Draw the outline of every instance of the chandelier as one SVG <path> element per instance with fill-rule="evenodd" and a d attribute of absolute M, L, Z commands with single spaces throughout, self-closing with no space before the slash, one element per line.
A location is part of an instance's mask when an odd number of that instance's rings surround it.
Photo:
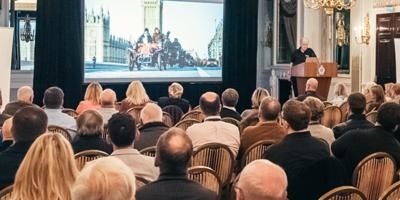
<path fill-rule="evenodd" d="M 340 10 L 338 11 L 345 9 L 349 9 L 356 4 L 356 0 L 304 0 L 304 3 L 305 7 L 311 8 L 314 9 L 319 9 L 323 8 L 324 9 L 326 14 L 328 15 L 332 15 L 335 9 Z"/>
<path fill-rule="evenodd" d="M 25 15 L 27 16 L 24 19 L 24 26 L 20 35 L 22 41 L 24 41 L 28 43 L 32 41 L 34 41 L 35 37 L 35 32 L 32 28 L 30 21 L 30 19 L 29 15 Z"/>

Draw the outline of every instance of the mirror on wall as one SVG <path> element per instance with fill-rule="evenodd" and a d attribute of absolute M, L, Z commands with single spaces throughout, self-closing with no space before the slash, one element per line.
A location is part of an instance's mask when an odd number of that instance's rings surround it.
<path fill-rule="evenodd" d="M 334 32 L 335 36 L 335 52 L 334 50 L 335 58 L 336 63 L 337 61 L 339 73 L 348 74 L 349 74 L 350 49 L 350 10 L 344 10 L 339 12 L 335 12 L 334 16 L 335 30 Z"/>

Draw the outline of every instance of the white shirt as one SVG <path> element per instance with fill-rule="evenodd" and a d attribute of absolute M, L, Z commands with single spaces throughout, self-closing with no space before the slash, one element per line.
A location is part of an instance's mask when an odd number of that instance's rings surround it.
<path fill-rule="evenodd" d="M 101 107 L 98 111 L 101 115 L 103 119 L 103 123 L 106 124 L 108 123 L 108 121 L 112 116 L 114 114 L 118 112 L 114 107 L 110 108 Z"/>
<path fill-rule="evenodd" d="M 77 128 L 76 127 L 76 120 L 72 117 L 64 113 L 62 113 L 62 109 L 51 109 L 45 108 L 44 111 L 46 114 L 48 118 L 48 125 L 54 125 L 62 127 L 66 129 L 67 129 L 70 134 L 72 139 L 75 137 Z"/>
<path fill-rule="evenodd" d="M 218 143 L 223 144 L 228 146 L 236 158 L 240 145 L 240 135 L 239 130 L 237 126 L 221 121 L 221 116 L 211 116 L 204 119 L 206 120 L 202 123 L 195 124 L 191 126 L 187 129 L 187 134 L 192 141 L 194 150 L 195 151 L 201 146 L 206 144 L 213 143 Z"/>

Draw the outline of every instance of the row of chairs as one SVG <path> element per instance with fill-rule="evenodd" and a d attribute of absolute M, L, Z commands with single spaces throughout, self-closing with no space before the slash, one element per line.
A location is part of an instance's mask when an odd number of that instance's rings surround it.
<path fill-rule="evenodd" d="M 324 112 L 322 117 L 321 120 L 321 124 L 327 127 L 332 128 L 336 125 L 347 120 L 349 107 L 347 102 L 344 102 L 341 106 L 337 106 L 329 105 L 324 108 Z M 367 120 L 368 120 L 372 123 L 376 123 L 377 111 L 375 110 L 368 113 L 366 114 Z"/>

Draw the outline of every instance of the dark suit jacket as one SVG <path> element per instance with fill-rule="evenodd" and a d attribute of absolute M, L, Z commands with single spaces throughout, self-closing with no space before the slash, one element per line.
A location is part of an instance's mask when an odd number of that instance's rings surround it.
<path fill-rule="evenodd" d="M 367 117 L 363 114 L 352 114 L 347 121 L 339 124 L 334 127 L 333 130 L 335 138 L 337 139 L 343 135 L 347 132 L 354 129 L 363 129 L 372 128 L 374 125 L 365 118 Z"/>
<path fill-rule="evenodd" d="M 29 141 L 31 142 L 22 142 L 16 143 L 1 153 L 0 154 L 0 190 L 12 184 L 13 184 L 16 173 L 29 148 L 32 145 L 33 141 Z"/>
<path fill-rule="evenodd" d="M 301 95 L 296 98 L 298 101 L 304 101 L 307 97 L 312 96 L 310 97 L 315 97 L 321 100 L 322 101 L 326 100 L 325 99 L 317 95 L 315 91 L 306 91 L 305 94 Z"/>
<path fill-rule="evenodd" d="M 346 168 L 350 179 L 350 177 L 356 166 L 362 159 L 369 155 L 373 153 L 380 152 L 384 152 L 388 153 L 394 157 L 397 162 L 398 167 L 400 163 L 400 143 L 397 141 L 392 133 L 383 129 L 383 128 L 379 126 L 374 127 L 369 129 L 359 130 L 354 130 L 350 131 L 331 144 L 332 152 L 336 157 L 342 161 Z"/>
<path fill-rule="evenodd" d="M 113 150 L 113 149 L 112 145 L 108 143 L 98 135 L 79 135 L 78 137 L 77 135 L 72 143 L 72 146 L 75 154 L 86 150 L 98 150 L 103 151 L 109 154 L 111 154 Z"/>
<path fill-rule="evenodd" d="M 310 167 L 319 161 L 330 157 L 330 151 L 328 145 L 324 142 L 319 139 L 312 137 L 309 131 L 305 132 L 299 132 L 290 134 L 285 137 L 281 142 L 270 147 L 265 153 L 264 158 L 269 160 L 279 165 L 283 168 L 287 175 L 289 185 L 288 186 L 288 195 L 289 199 L 293 199 L 293 195 L 292 191 L 296 191 L 295 186 L 290 183 L 295 183 L 302 179 L 307 178 L 300 175 Z"/>
<path fill-rule="evenodd" d="M 217 195 L 213 192 L 204 188 L 199 184 L 186 178 L 186 175 L 174 176 L 170 176 L 161 174 L 159 179 L 137 190 L 136 195 L 136 200 L 217 200 Z"/>
<path fill-rule="evenodd" d="M 238 112 L 228 108 L 223 107 L 221 110 L 220 114 L 221 118 L 230 117 L 235 119 L 239 121 L 239 123 L 242 119 L 239 113 Z"/>
<path fill-rule="evenodd" d="M 169 127 L 163 123 L 161 122 L 151 122 L 145 124 L 141 127 L 139 129 L 140 134 L 138 138 L 135 139 L 134 145 L 135 149 L 139 150 L 139 151 L 145 148 L 153 146 L 156 146 L 158 140 L 161 135 L 169 129 Z"/>
<path fill-rule="evenodd" d="M 174 98 L 164 97 L 160 97 L 158 100 L 158 105 L 162 108 L 163 108 L 169 105 L 175 105 L 179 107 L 180 107 L 183 112 L 183 113 L 187 113 L 189 110 L 190 106 L 190 102 L 187 100 L 183 98 L 178 99 Z"/>

